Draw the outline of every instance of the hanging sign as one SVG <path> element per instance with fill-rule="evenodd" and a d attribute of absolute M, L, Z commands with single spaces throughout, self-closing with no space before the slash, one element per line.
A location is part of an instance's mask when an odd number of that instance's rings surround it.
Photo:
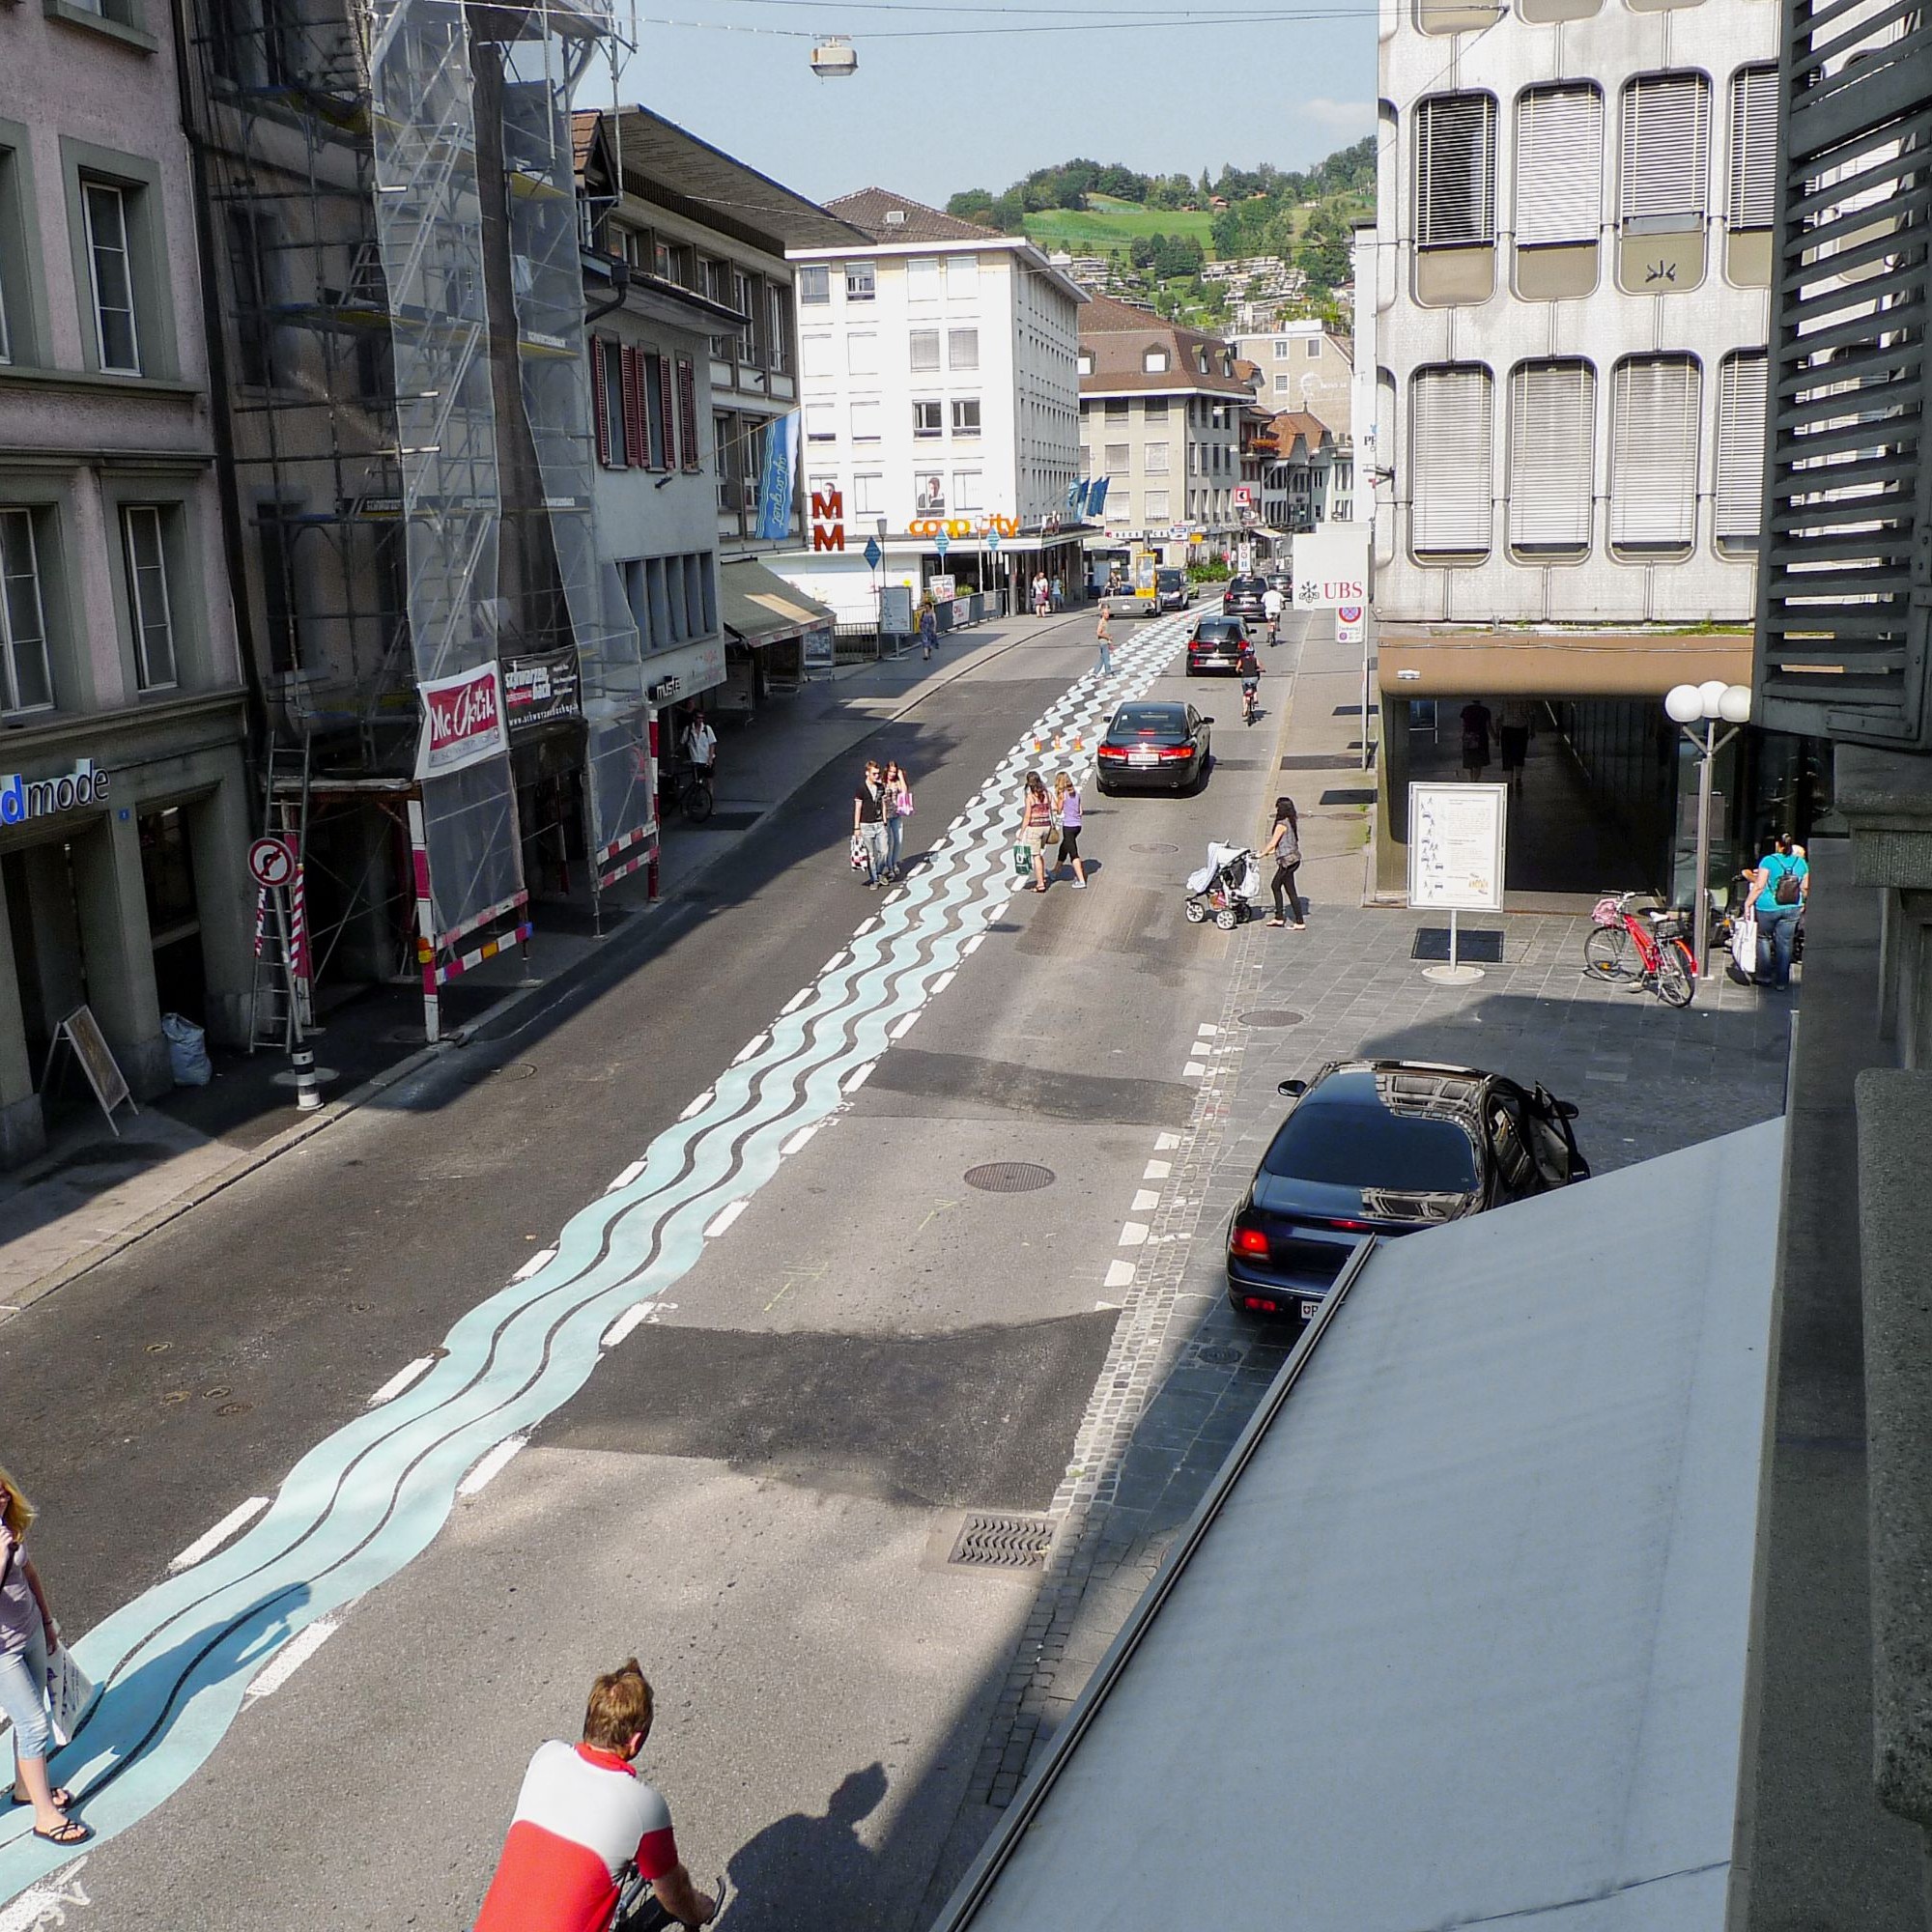
<path fill-rule="evenodd" d="M 764 540 L 782 539 L 790 536 L 797 458 L 799 412 L 794 410 L 771 421 L 766 434 L 765 461 L 759 495 L 759 537 Z"/>
<path fill-rule="evenodd" d="M 1368 531 L 1366 526 L 1331 525 L 1295 536 L 1293 548 L 1293 603 L 1296 610 L 1337 610 L 1344 606 L 1364 606 L 1368 596 Z"/>
<path fill-rule="evenodd" d="M 1408 895 L 1410 907 L 1456 911 L 1501 911 L 1503 907 L 1505 835 L 1508 787 L 1498 784 L 1412 782 L 1409 786 Z"/>
<path fill-rule="evenodd" d="M 554 651 L 508 657 L 502 663 L 502 695 L 507 726 L 513 738 L 519 730 L 578 715 L 580 705 L 581 676 L 575 649 L 566 647 Z"/>
<path fill-rule="evenodd" d="M 1338 606 L 1336 612 L 1336 639 L 1339 644 L 1359 644 L 1365 640 L 1365 608 L 1359 604 Z"/>
<path fill-rule="evenodd" d="M 447 775 L 503 752 L 507 744 L 497 668 L 494 662 L 465 672 L 419 685 L 425 714 L 414 776 L 421 779 Z"/>

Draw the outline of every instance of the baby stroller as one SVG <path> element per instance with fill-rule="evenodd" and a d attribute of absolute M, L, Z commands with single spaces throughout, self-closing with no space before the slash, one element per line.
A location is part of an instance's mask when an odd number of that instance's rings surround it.
<path fill-rule="evenodd" d="M 1262 891 L 1261 871 L 1251 847 L 1209 842 L 1207 865 L 1190 874 L 1184 911 L 1188 923 L 1204 923 L 1210 916 L 1221 930 L 1233 929 L 1246 918 Z"/>

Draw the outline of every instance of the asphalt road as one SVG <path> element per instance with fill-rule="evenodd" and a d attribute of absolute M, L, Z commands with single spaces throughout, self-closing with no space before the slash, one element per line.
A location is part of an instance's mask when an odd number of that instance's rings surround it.
<path fill-rule="evenodd" d="M 788 1077 L 773 1020 L 793 1006 L 807 1018 L 885 941 L 878 984 L 898 1003 L 849 1031 L 835 1105 L 796 1133 L 769 1179 L 746 1188 L 576 1392 L 512 1438 L 529 1446 L 423 1535 L 421 1554 L 329 1613 L 327 1640 L 267 1694 L 251 1694 L 184 1787 L 89 1854 L 69 1923 L 179 1927 L 463 1925 L 480 1894 L 527 1750 L 574 1725 L 587 1676 L 635 1651 L 659 1683 L 662 1718 L 649 1753 L 700 1874 L 731 1866 L 740 1932 L 833 1914 L 872 1926 L 904 1923 L 929 1880 L 1031 1588 L 944 1562 L 965 1509 L 1040 1510 L 1052 1496 L 1106 1351 L 1127 1232 L 1147 1211 L 1151 1159 L 1195 1104 L 1188 1048 L 1223 995 L 1229 938 L 1181 921 L 1182 880 L 1210 838 L 1254 838 L 1273 774 L 1280 701 L 1246 731 L 1234 684 L 1183 688 L 1217 719 L 1218 768 L 1199 798 L 1087 800 L 1092 889 L 1034 897 L 972 874 L 998 905 L 965 943 L 961 904 L 880 908 L 843 865 L 852 762 L 827 769 L 675 907 L 623 976 L 561 1001 L 505 1042 L 458 1053 L 0 1328 L 10 1461 L 45 1512 L 35 1547 L 70 1634 L 145 1601 L 174 1556 L 246 1498 L 271 1496 L 309 1451 L 366 1426 L 371 1395 L 407 1365 L 461 1342 L 460 1318 L 498 1293 L 606 1198 L 616 1201 L 597 1263 L 666 1268 L 675 1222 L 623 1220 L 639 1157 L 724 1108 L 738 1062 L 753 1113 Z M 1031 722 L 1050 714 L 1092 657 L 1080 622 L 985 662 L 874 736 L 916 775 L 916 853 L 965 811 Z M 1027 1162 L 1051 1176 L 1029 1192 L 986 1192 L 964 1175 L 989 1162 Z M 716 1130 L 750 1173 L 751 1113 Z M 964 892 L 963 834 L 930 871 Z M 22 1867 L 0 1838 L 0 1898 Z"/>

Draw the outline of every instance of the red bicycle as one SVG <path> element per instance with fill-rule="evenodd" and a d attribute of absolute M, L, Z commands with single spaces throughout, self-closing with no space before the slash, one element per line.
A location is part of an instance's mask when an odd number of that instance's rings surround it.
<path fill-rule="evenodd" d="M 1605 980 L 1627 980 L 1654 991 L 1662 1001 L 1675 1008 L 1686 1008 L 1694 997 L 1697 976 L 1695 960 L 1688 939 L 1691 915 L 1679 909 L 1634 905 L 1640 895 L 1630 893 L 1599 901 L 1584 945 L 1585 971 Z"/>

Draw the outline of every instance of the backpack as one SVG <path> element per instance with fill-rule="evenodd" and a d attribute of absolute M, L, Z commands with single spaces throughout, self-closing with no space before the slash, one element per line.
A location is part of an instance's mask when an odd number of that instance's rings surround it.
<path fill-rule="evenodd" d="M 1775 883 L 1773 895 L 1775 903 L 1780 906 L 1797 905 L 1800 900 L 1800 880 L 1795 865 L 1787 861 L 1786 869 L 1782 870 Z"/>

